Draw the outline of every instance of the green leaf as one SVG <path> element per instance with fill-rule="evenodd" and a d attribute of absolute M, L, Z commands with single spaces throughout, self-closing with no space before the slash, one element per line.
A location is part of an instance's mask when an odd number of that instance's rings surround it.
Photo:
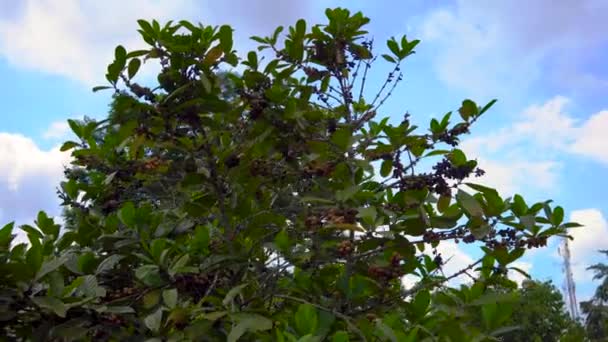
<path fill-rule="evenodd" d="M 144 320 L 145 325 L 153 332 L 157 333 L 161 325 L 162 319 L 162 309 L 160 308 L 153 313 L 147 316 Z"/>
<path fill-rule="evenodd" d="M 392 63 L 396 63 L 397 62 L 394 58 L 389 55 L 385 54 L 382 54 L 382 57 L 387 61 Z"/>
<path fill-rule="evenodd" d="M 438 200 L 437 205 L 437 210 L 441 213 L 445 212 L 449 207 L 450 205 L 451 200 L 451 196 L 441 195 Z"/>
<path fill-rule="evenodd" d="M 376 328 L 381 332 L 384 337 L 392 342 L 399 342 L 399 340 L 392 328 L 384 323 L 381 319 L 377 319 L 375 320 L 376 326 Z"/>
<path fill-rule="evenodd" d="M 146 285 L 153 287 L 159 286 L 164 283 L 161 277 L 159 268 L 155 265 L 143 265 L 135 270 L 135 276 Z"/>
<path fill-rule="evenodd" d="M 59 257 L 53 258 L 44 262 L 38 271 L 35 277 L 35 281 L 36 280 L 42 279 L 45 275 L 54 271 L 60 267 L 67 261 L 70 256 L 69 254 L 64 254 Z"/>
<path fill-rule="evenodd" d="M 294 318 L 295 320 L 295 325 L 297 330 L 300 335 L 312 334 L 317 330 L 318 324 L 318 314 L 316 308 L 310 304 L 300 304 Z"/>
<path fill-rule="evenodd" d="M 41 266 L 43 260 L 42 247 L 39 243 L 33 243 L 29 249 L 26 254 L 26 262 L 29 268 L 32 273 L 37 273 Z"/>
<path fill-rule="evenodd" d="M 50 310 L 60 317 L 65 318 L 68 308 L 62 301 L 54 297 L 35 297 L 31 300 L 41 308 L 45 309 Z"/>
<path fill-rule="evenodd" d="M 349 342 L 349 336 L 347 332 L 343 331 L 339 331 L 335 333 L 332 338 L 332 342 Z"/>
<path fill-rule="evenodd" d="M 83 281 L 77 289 L 81 291 L 88 297 L 102 297 L 106 295 L 106 290 L 102 287 L 98 285 L 97 278 L 92 275 L 87 275 L 82 277 Z"/>
<path fill-rule="evenodd" d="M 252 332 L 270 330 L 273 326 L 273 322 L 269 319 L 260 315 L 254 314 L 242 314 L 239 319 L 237 325 L 233 327 L 228 336 L 227 341 L 230 342 L 235 342 L 239 340 L 246 332 Z"/>
<path fill-rule="evenodd" d="M 471 234 L 477 239 L 482 239 L 489 234 L 491 230 L 491 226 L 481 218 L 476 216 L 471 219 L 472 226 L 470 228 Z"/>
<path fill-rule="evenodd" d="M 112 254 L 99 263 L 96 269 L 95 274 L 96 274 L 98 275 L 111 270 L 125 257 L 123 255 L 113 254 Z"/>
<path fill-rule="evenodd" d="M 350 199 L 356 194 L 359 192 L 360 188 L 358 185 L 348 186 L 347 188 L 336 191 L 336 200 L 341 201 L 339 202 L 344 202 Z"/>
<path fill-rule="evenodd" d="M 467 99 L 462 102 L 462 106 L 459 110 L 459 112 L 461 116 L 464 121 L 468 121 L 468 119 L 477 115 L 478 113 L 478 108 L 475 102 L 471 100 Z"/>
<path fill-rule="evenodd" d="M 134 204 L 131 202 L 126 202 L 122 207 L 118 213 L 118 216 L 122 223 L 129 227 L 134 227 L 136 222 L 136 212 Z"/>
<path fill-rule="evenodd" d="M 482 313 L 483 321 L 484 324 L 487 329 L 491 329 L 493 327 L 494 319 L 496 315 L 497 309 L 497 304 L 495 303 L 488 303 L 484 305 L 483 305 L 481 309 L 482 309 Z"/>
<path fill-rule="evenodd" d="M 576 228 L 583 227 L 585 226 L 578 223 L 572 222 L 570 222 L 568 223 L 563 224 L 559 227 L 566 228 Z"/>
<path fill-rule="evenodd" d="M 473 217 L 483 217 L 483 209 L 479 203 L 474 197 L 467 193 L 461 190 L 459 190 L 456 196 L 457 201 L 462 208 Z"/>
<path fill-rule="evenodd" d="M 226 311 L 217 311 L 215 312 L 205 313 L 201 315 L 201 318 L 211 321 L 215 321 L 227 315 L 229 313 Z"/>
<path fill-rule="evenodd" d="M 371 225 L 375 222 L 377 215 L 377 209 L 372 206 L 368 206 L 370 207 L 359 208 L 358 211 L 357 217 L 360 217 L 366 223 Z"/>
<path fill-rule="evenodd" d="M 248 60 L 247 61 L 250 67 L 251 68 L 255 70 L 259 69 L 258 68 L 258 58 L 256 53 L 254 52 L 256 51 L 250 51 L 247 56 L 248 56 Z"/>
<path fill-rule="evenodd" d="M 481 109 L 478 115 L 480 115 L 484 113 L 492 107 L 497 101 L 496 99 L 493 99 Z"/>
<path fill-rule="evenodd" d="M 96 268 L 97 264 L 97 260 L 94 253 L 92 252 L 86 252 L 81 255 L 78 258 L 77 262 L 78 266 L 78 270 L 83 274 L 89 274 L 94 272 L 94 268 Z"/>
<path fill-rule="evenodd" d="M 526 214 L 528 210 L 528 208 L 524 200 L 520 195 L 516 194 L 513 199 L 512 203 L 511 208 L 514 214 L 518 216 L 521 216 Z"/>
<path fill-rule="evenodd" d="M 228 292 L 222 302 L 223 305 L 227 307 L 233 303 L 235 297 L 242 292 L 242 290 L 249 284 L 245 283 L 234 287 Z"/>
<path fill-rule="evenodd" d="M 147 22 L 147 21 L 140 19 L 141 20 L 137 20 L 137 22 L 143 31 L 144 32 L 151 36 L 155 36 L 156 34 L 156 32 L 150 23 Z"/>
<path fill-rule="evenodd" d="M 466 183 L 464 184 L 471 188 L 485 194 L 488 193 L 496 193 L 497 191 L 495 189 L 487 187 L 482 185 L 471 183 Z"/>
<path fill-rule="evenodd" d="M 36 223 L 39 228 L 42 232 L 48 236 L 52 236 L 56 239 L 59 234 L 59 226 L 54 223 L 53 219 L 48 217 L 44 211 L 39 211 L 37 216 Z"/>
<path fill-rule="evenodd" d="M 461 166 L 467 163 L 467 159 L 466 156 L 463 151 L 458 149 L 454 149 L 451 153 L 448 154 L 448 157 L 451 162 L 456 166 Z"/>
<path fill-rule="evenodd" d="M 336 145 L 343 151 L 347 150 L 350 144 L 350 140 L 352 136 L 350 129 L 346 128 L 342 128 L 337 130 L 332 134 L 331 141 Z"/>
<path fill-rule="evenodd" d="M 9 245 L 12 240 L 13 236 L 12 232 L 14 228 L 14 222 L 10 222 L 4 226 L 0 229 L 0 247 L 5 247 Z"/>
<path fill-rule="evenodd" d="M 531 231 L 533 230 L 536 223 L 535 216 L 533 215 L 525 215 L 520 217 L 520 221 L 524 226 L 527 230 Z"/>
<path fill-rule="evenodd" d="M 330 204 L 328 205 L 334 204 L 334 201 L 322 198 L 308 196 L 304 196 L 300 198 L 301 201 L 307 203 Z"/>
<path fill-rule="evenodd" d="M 288 233 L 287 233 L 286 229 L 282 229 L 275 237 L 274 242 L 277 247 L 282 251 L 287 251 L 287 250 L 290 246 L 290 242 Z"/>
<path fill-rule="evenodd" d="M 193 238 L 191 242 L 191 245 L 194 250 L 200 252 L 207 253 L 210 241 L 210 235 L 209 228 L 206 226 L 198 225 L 195 229 Z"/>
<path fill-rule="evenodd" d="M 68 119 L 67 121 L 72 131 L 77 137 L 82 138 L 83 138 L 82 133 L 82 128 L 83 128 L 77 121 L 72 119 Z"/>
<path fill-rule="evenodd" d="M 429 307 L 431 300 L 431 296 L 429 292 L 425 290 L 419 292 L 411 303 L 411 308 L 413 312 L 416 319 L 420 319 L 424 317 Z"/>
<path fill-rule="evenodd" d="M 296 23 L 296 27 L 295 25 L 297 35 L 302 37 L 305 35 L 306 31 L 306 21 L 303 19 L 299 19 Z"/>
<path fill-rule="evenodd" d="M 121 314 L 130 314 L 135 313 L 135 311 L 132 307 L 126 306 L 108 306 L 105 310 L 104 312 L 108 313 Z"/>
<path fill-rule="evenodd" d="M 382 162 L 381 169 L 380 173 L 382 177 L 387 177 L 390 173 L 391 172 L 393 167 L 393 163 L 392 160 L 388 159 L 387 159 Z"/>
<path fill-rule="evenodd" d="M 397 56 L 400 56 L 400 49 L 398 44 L 393 37 L 391 39 L 387 41 L 387 46 L 392 53 Z"/>
<path fill-rule="evenodd" d="M 120 45 L 118 45 L 115 49 L 115 59 L 118 64 L 119 65 L 124 66 L 124 65 L 126 62 L 127 53 L 124 47 Z"/>
<path fill-rule="evenodd" d="M 185 254 L 175 261 L 175 262 L 171 267 L 169 271 L 169 275 L 173 276 L 181 271 L 180 270 L 188 264 L 190 257 L 188 254 Z"/>
<path fill-rule="evenodd" d="M 552 216 L 550 219 L 552 224 L 556 226 L 558 226 L 562 223 L 564 216 L 564 211 L 562 207 L 558 206 L 553 210 Z"/>
<path fill-rule="evenodd" d="M 60 151 L 63 152 L 64 152 L 73 148 L 79 146 L 79 144 L 73 141 L 68 141 L 64 143 L 63 143 L 61 147 L 60 146 Z"/>
<path fill-rule="evenodd" d="M 144 308 L 149 309 L 150 309 L 156 306 L 160 301 L 161 295 L 161 291 L 159 290 L 156 290 L 148 292 L 143 296 L 143 304 Z"/>
<path fill-rule="evenodd" d="M 178 294 L 177 289 L 167 289 L 169 290 L 164 290 L 162 294 L 163 300 L 163 301 L 166 305 L 168 308 L 173 309 L 177 304 Z"/>
<path fill-rule="evenodd" d="M 141 60 L 138 58 L 134 58 L 132 59 L 131 59 L 128 65 L 128 75 L 129 79 L 132 79 L 137 73 L 140 68 L 141 64 Z"/>
<path fill-rule="evenodd" d="M 232 31 L 233 31 L 231 27 L 226 25 L 224 25 L 220 27 L 218 34 L 220 42 L 220 46 L 224 52 L 225 53 L 229 53 L 232 51 L 233 43 Z"/>
<path fill-rule="evenodd" d="M 95 92 L 102 90 L 108 89 L 112 89 L 112 87 L 110 86 L 96 86 L 92 88 L 92 91 Z"/>

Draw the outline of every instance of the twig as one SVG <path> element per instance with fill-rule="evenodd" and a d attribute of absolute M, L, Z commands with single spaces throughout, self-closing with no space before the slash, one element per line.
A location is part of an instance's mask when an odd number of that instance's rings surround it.
<path fill-rule="evenodd" d="M 399 69 L 401 63 L 397 63 L 394 68 L 388 75 L 385 81 L 372 102 L 371 105 L 373 107 L 378 99 L 379 99 L 387 85 L 391 82 L 394 75 Z"/>

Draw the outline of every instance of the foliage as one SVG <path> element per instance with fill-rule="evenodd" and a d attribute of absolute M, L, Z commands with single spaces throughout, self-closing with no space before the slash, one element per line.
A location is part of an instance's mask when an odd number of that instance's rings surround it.
<path fill-rule="evenodd" d="M 519 329 L 510 332 L 503 337 L 503 341 L 519 342 L 520 341 L 539 341 L 544 342 L 557 341 L 561 341 L 560 337 L 564 336 L 576 327 L 576 323 L 567 314 L 561 292 L 550 282 L 545 282 L 526 280 L 522 283 L 521 289 L 518 291 L 520 295 L 517 303 L 513 309 L 513 313 L 509 321 L 509 325 L 518 326 Z"/>
<path fill-rule="evenodd" d="M 588 336 L 593 341 L 605 341 L 608 337 L 608 265 L 603 263 L 599 263 L 586 268 L 594 272 L 593 279 L 600 280 L 601 283 L 596 290 L 594 295 L 589 301 L 581 302 L 580 305 L 582 313 L 586 316 L 586 320 L 585 325 Z M 608 250 L 602 250 L 601 253 L 608 256 Z"/>
<path fill-rule="evenodd" d="M 233 48 L 232 27 L 139 21 L 141 36 L 150 48 L 131 52 L 119 45 L 105 75 L 110 85 L 96 88 L 115 91 L 108 119 L 97 122 L 68 121 L 78 140 L 65 142 L 61 150 L 71 150 L 73 162 L 59 191 L 70 220 L 63 230 L 41 211 L 34 226 L 22 226 L 30 244 L 12 245 L 13 223 L 0 230 L 0 323 L 6 335 L 36 340 L 261 341 L 439 341 L 492 340 L 503 333 L 511 298 L 492 289 L 498 286 L 514 286 L 506 277 L 511 263 L 523 255 L 526 249 L 544 246 L 549 238 L 577 225 L 563 222 L 564 210 L 547 202 L 528 204 L 520 195 L 504 199 L 493 189 L 463 181 L 482 172 L 458 147 L 460 138 L 495 101 L 482 107 L 466 99 L 456 112 L 430 122 L 430 131 L 419 133 L 407 113 L 396 125 L 375 117 L 401 79 L 402 62 L 413 54 L 419 40 L 390 39 L 387 54 L 379 55 L 394 68 L 373 98 L 364 98 L 367 76 L 375 57 L 364 27 L 370 19 L 343 9 L 327 9 L 328 24 L 310 27 L 301 19 L 281 37 L 282 27 L 268 37 L 251 37 L 261 45 L 240 60 Z M 484 257 L 453 275 L 443 275 L 443 259 L 434 249 L 445 240 L 479 244 L 484 252 Z M 142 63 L 159 61 L 158 85 L 147 87 L 134 82 Z M 471 306 L 481 308 L 483 325 L 467 324 L 463 317 Z M 468 286 L 445 288 L 446 281 L 467 273 L 476 279 Z M 414 288 L 404 289 L 400 281 L 403 275 L 417 275 L 420 280 Z M 225 73 L 229 67 L 238 67 L 242 74 Z M 263 50 L 272 54 L 266 62 L 261 56 Z M 435 164 L 431 170 L 422 169 L 424 163 Z"/>

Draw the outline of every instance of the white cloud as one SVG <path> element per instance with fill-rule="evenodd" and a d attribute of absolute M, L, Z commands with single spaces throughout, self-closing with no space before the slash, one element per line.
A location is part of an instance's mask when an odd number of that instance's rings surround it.
<path fill-rule="evenodd" d="M 0 133 L 0 214 L 0 222 L 7 222 L 15 220 L 21 222 L 31 219 L 40 210 L 48 211 L 50 215 L 57 214 L 59 207 L 59 202 L 56 195 L 55 190 L 63 176 L 63 166 L 68 164 L 70 160 L 69 153 L 60 152 L 58 147 L 47 150 L 42 150 L 29 138 L 18 134 Z"/>
<path fill-rule="evenodd" d="M 120 1 L 122 0 L 90 1 L 66 0 L 62 1 L 44 0 L 28 0 L 16 16 L 9 18 L 0 18 L 0 52 L 11 64 L 26 68 L 66 76 L 89 85 L 105 84 L 105 68 L 112 59 L 115 45 L 124 44 L 129 50 L 143 47 L 136 32 L 138 19 L 156 19 L 162 21 L 174 19 L 190 18 L 193 8 L 192 1 L 188 0 L 162 1 L 144 0 Z"/>
<path fill-rule="evenodd" d="M 570 221 L 579 223 L 585 226 L 579 228 L 571 229 L 569 233 L 575 239 L 569 242 L 571 253 L 571 262 L 573 270 L 573 275 L 576 282 L 585 282 L 590 281 L 593 274 L 585 269 L 590 265 L 600 256 L 598 250 L 608 248 L 608 223 L 600 210 L 596 209 L 583 209 L 581 210 L 576 210 L 571 213 Z"/>
<path fill-rule="evenodd" d="M 308 10 L 312 5 L 305 2 L 289 3 L 278 0 L 251 1 L 234 0 L 204 3 L 191 0 L 158 1 L 154 0 L 116 0 L 96 1 L 74 0 L 26 0 L 18 10 L 11 10 L 12 15 L 0 16 L 0 56 L 4 56 L 10 63 L 25 68 L 64 76 L 84 83 L 89 86 L 105 84 L 106 67 L 112 60 L 115 46 L 120 44 L 129 50 L 146 48 L 137 31 L 137 19 L 158 20 L 161 24 L 171 20 L 190 20 L 208 25 L 231 24 L 236 28 L 235 36 L 237 41 L 236 47 L 241 53 L 244 46 L 253 48 L 252 44 L 247 43 L 250 35 L 269 35 L 278 24 L 292 24 L 301 16 L 310 17 Z M 149 66 L 141 71 L 145 74 Z"/>
<path fill-rule="evenodd" d="M 608 165 L 608 136 L 606 133 L 608 130 L 608 110 L 603 110 L 591 116 L 579 129 L 579 134 L 570 147 L 570 150 L 575 153 L 600 161 L 607 165 Z"/>
<path fill-rule="evenodd" d="M 442 259 L 446 262 L 443 267 L 443 271 L 446 276 L 450 276 L 459 272 L 476 261 L 468 254 L 458 247 L 460 246 L 452 241 L 444 241 L 439 244 L 437 249 L 440 254 L 441 252 Z M 469 282 L 471 278 L 464 274 L 463 274 L 451 280 L 449 284 L 454 285 Z M 472 275 L 476 272 L 471 270 L 467 272 Z"/>
<path fill-rule="evenodd" d="M 477 158 L 480 167 L 487 172 L 482 178 L 473 180 L 490 185 L 507 194 L 529 190 L 550 190 L 555 191 L 564 152 L 589 158 L 608 165 L 608 137 L 605 133 L 608 129 L 608 110 L 601 111 L 590 116 L 586 120 L 578 119 L 566 111 L 570 101 L 567 97 L 555 96 L 544 103 L 531 105 L 516 116 L 514 122 L 492 134 L 474 136 L 463 141 L 460 147 L 471 158 Z"/>
<path fill-rule="evenodd" d="M 525 190 L 545 190 L 554 189 L 559 177 L 560 164 L 553 161 L 527 161 L 520 159 L 495 160 L 488 156 L 485 156 L 477 158 L 480 168 L 487 173 L 480 177 L 469 178 L 469 182 L 484 184 L 495 188 L 501 194 L 505 196 L 510 196 L 516 193 L 521 193 Z M 476 157 L 478 154 L 467 152 L 470 157 Z"/>
<path fill-rule="evenodd" d="M 543 0 L 533 2 L 509 1 L 495 3 L 475 0 L 458 0 L 454 6 L 433 10 L 425 17 L 421 26 L 420 35 L 438 51 L 434 55 L 434 63 L 439 76 L 446 84 L 472 93 L 477 96 L 495 96 L 525 94 L 534 81 L 544 78 L 551 82 L 558 82 L 571 87 L 574 80 L 577 86 L 606 87 L 606 81 L 594 77 L 590 82 L 586 64 L 601 55 L 601 46 L 608 43 L 608 38 L 600 32 L 608 30 L 608 24 L 604 18 L 608 15 L 608 1 L 583 0 L 574 2 L 559 2 Z"/>
<path fill-rule="evenodd" d="M 51 123 L 50 127 L 43 133 L 43 137 L 46 139 L 56 139 L 63 138 L 70 132 L 70 128 L 67 122 L 68 121 L 58 121 Z"/>

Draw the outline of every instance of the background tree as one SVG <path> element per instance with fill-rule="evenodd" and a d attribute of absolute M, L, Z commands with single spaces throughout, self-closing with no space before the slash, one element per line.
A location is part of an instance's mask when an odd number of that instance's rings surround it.
<path fill-rule="evenodd" d="M 518 329 L 508 333 L 503 337 L 503 341 L 521 342 L 519 341 L 542 342 L 560 341 L 561 337 L 568 334 L 577 325 L 566 312 L 562 294 L 550 281 L 545 282 L 529 280 L 525 280 L 522 284 L 521 288 L 518 292 L 519 298 L 513 309 L 513 313 L 508 321 L 508 325 L 518 326 Z"/>
<path fill-rule="evenodd" d="M 589 337 L 595 341 L 605 341 L 608 337 L 608 265 L 603 263 L 599 263 L 586 268 L 594 272 L 593 279 L 600 280 L 601 283 L 596 290 L 594 296 L 588 301 L 581 302 L 580 305 L 582 313 L 586 315 L 585 326 Z M 608 256 L 608 250 L 603 250 L 599 252 Z"/>
<path fill-rule="evenodd" d="M 481 107 L 466 99 L 455 112 L 431 121 L 429 129 L 421 133 L 406 113 L 396 125 L 376 117 L 402 78 L 402 62 L 414 53 L 418 40 L 392 39 L 387 42 L 389 53 L 378 55 L 394 67 L 374 97 L 363 97 L 374 56 L 364 28 L 370 19 L 340 8 L 326 10 L 328 24 L 310 27 L 300 19 L 282 39 L 280 27 L 269 37 L 251 37 L 275 56 L 265 63 L 253 50 L 241 61 L 234 50 L 231 27 L 139 21 L 141 36 L 150 48 L 131 52 L 119 45 L 105 75 L 110 85 L 94 89 L 113 89 L 114 96 L 108 118 L 98 122 L 68 121 L 78 140 L 65 142 L 61 150 L 71 150 L 74 161 L 60 188 L 71 221 L 64 231 L 41 211 L 35 226 L 22 226 L 31 243 L 11 246 L 13 223 L 0 229 L 0 286 L 1 324 L 7 337 L 40 340 L 162 340 L 251 341 L 492 340 L 503 333 L 512 295 L 494 289 L 515 286 L 506 276 L 511 264 L 529 249 L 544 246 L 550 236 L 563 235 L 575 224 L 563 223 L 564 210 L 547 202 L 529 204 L 520 196 L 504 199 L 493 189 L 464 181 L 483 172 L 457 147 L 461 137 L 495 101 Z M 485 256 L 453 275 L 442 275 L 443 260 L 435 248 L 447 239 L 480 244 Z M 141 64 L 156 60 L 161 66 L 156 85 L 144 86 L 134 81 Z M 444 283 L 471 270 L 476 281 L 470 286 L 446 288 Z M 482 326 L 463 319 L 473 306 L 484 312 Z M 421 282 L 406 291 L 400 282 L 403 275 L 418 275 Z M 236 65 L 245 70 L 238 76 L 225 71 Z"/>

